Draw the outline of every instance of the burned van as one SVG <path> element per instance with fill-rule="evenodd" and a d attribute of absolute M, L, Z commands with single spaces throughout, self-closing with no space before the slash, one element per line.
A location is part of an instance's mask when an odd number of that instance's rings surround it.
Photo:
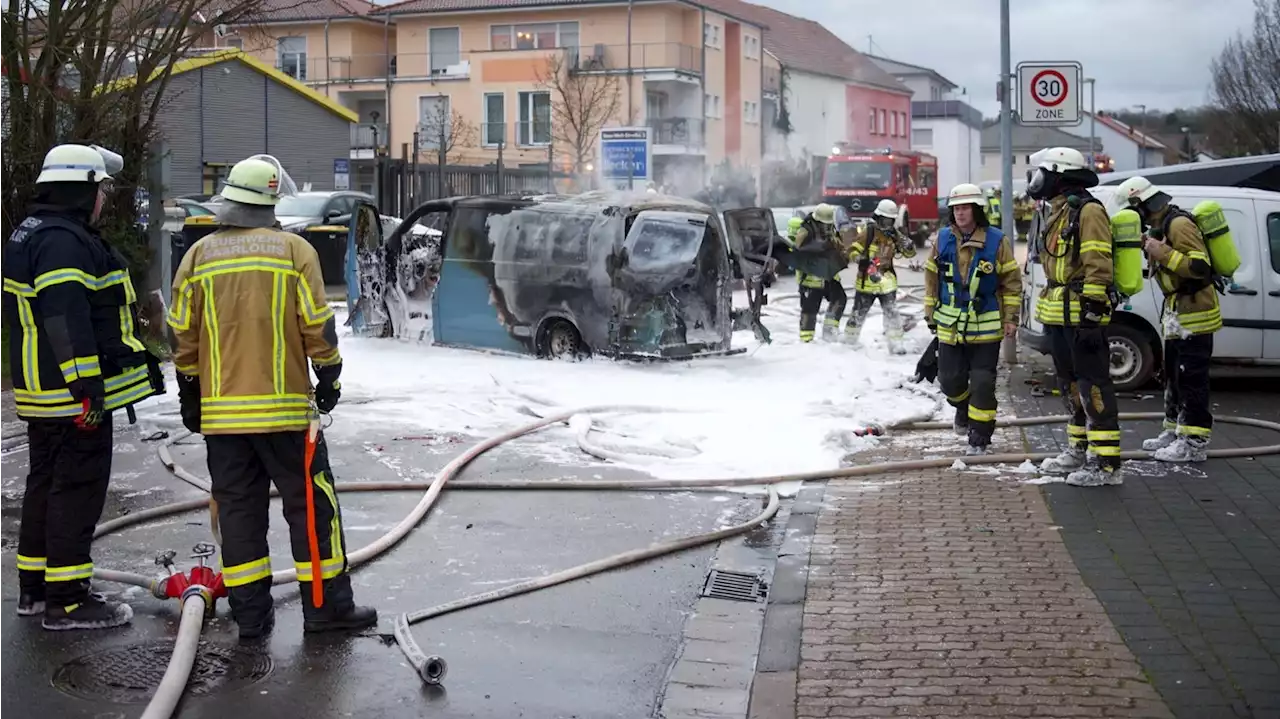
<path fill-rule="evenodd" d="M 681 358 L 734 353 L 730 338 L 735 329 L 752 328 L 764 342 L 768 334 L 760 323 L 764 266 L 743 249 L 750 240 L 733 228 L 758 226 L 769 211 L 759 208 L 726 212 L 728 231 L 712 208 L 684 199 L 648 194 L 587 193 L 582 195 L 492 196 L 444 199 L 420 205 L 383 243 L 375 222 L 354 222 L 348 260 L 350 320 L 359 333 L 433 340 L 438 345 L 562 357 L 596 354 L 619 358 Z M 735 312 L 732 295 L 740 280 L 746 289 L 746 306 Z M 414 226 L 429 228 L 430 235 L 415 231 Z"/>

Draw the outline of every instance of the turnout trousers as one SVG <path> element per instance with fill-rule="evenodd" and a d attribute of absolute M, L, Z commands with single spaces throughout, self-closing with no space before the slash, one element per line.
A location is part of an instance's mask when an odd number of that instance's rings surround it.
<path fill-rule="evenodd" d="M 819 311 L 823 300 L 827 300 L 828 306 L 824 322 L 824 332 L 828 334 L 837 330 L 847 303 L 847 293 L 837 277 L 825 281 L 821 287 L 810 286 L 803 279 L 799 288 L 801 313 L 800 322 L 800 337 L 803 342 L 813 341 Z"/>
<path fill-rule="evenodd" d="M 1211 434 L 1213 419 L 1209 407 L 1209 366 L 1213 351 L 1213 333 L 1193 335 L 1185 339 L 1169 339 L 1164 342 L 1164 402 L 1165 412 L 1164 429 L 1174 430 L 1181 436 L 1208 439 Z"/>
<path fill-rule="evenodd" d="M 94 529 L 104 507 L 111 471 L 113 440 L 112 413 L 104 413 L 101 423 L 92 430 L 80 430 L 71 419 L 28 420 L 29 459 L 30 467 L 22 506 L 17 561 L 21 591 L 56 606 L 68 606 L 84 601 L 88 595 L 93 569 L 91 546 Z"/>
<path fill-rule="evenodd" d="M 312 575 L 307 526 L 305 456 L 306 431 L 284 431 L 271 433 L 209 435 L 205 437 L 213 498 L 217 503 L 222 542 L 222 573 L 234 619 L 241 627 L 260 625 L 267 621 L 273 607 L 270 552 L 267 539 L 270 485 L 274 481 L 282 500 L 284 517 L 288 524 L 292 554 L 301 589 L 304 617 L 313 620 L 343 615 L 355 606 L 347 567 L 341 515 L 322 432 L 318 438 L 311 469 L 314 486 L 315 519 L 324 583 L 324 606 L 319 609 L 313 606 L 310 585 Z"/>
<path fill-rule="evenodd" d="M 939 383 L 950 404 L 956 408 L 957 421 L 962 417 L 967 418 L 969 444 L 973 446 L 989 446 L 994 431 L 997 406 L 996 393 L 996 377 L 1000 346 L 999 342 L 948 345 L 944 343 L 938 343 L 937 369 Z"/>
<path fill-rule="evenodd" d="M 1097 456 L 1104 467 L 1113 470 L 1120 466 L 1120 435 L 1117 402 L 1110 376 L 1110 351 L 1104 327 L 1045 326 L 1048 335 L 1058 387 L 1070 418 L 1067 429 L 1069 446 L 1086 450 Z"/>

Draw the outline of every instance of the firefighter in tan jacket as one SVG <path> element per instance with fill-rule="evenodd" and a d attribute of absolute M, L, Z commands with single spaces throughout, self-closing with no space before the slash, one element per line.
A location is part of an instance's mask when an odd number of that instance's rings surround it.
<path fill-rule="evenodd" d="M 883 317 L 883 325 L 890 351 L 894 354 L 904 354 L 906 350 L 903 344 L 904 330 L 901 315 L 896 307 L 898 284 L 893 262 L 895 255 L 900 254 L 905 258 L 915 257 L 916 251 L 911 239 L 899 233 L 894 226 L 898 213 L 898 206 L 891 199 L 882 199 L 873 213 L 873 222 L 859 229 L 849 251 L 849 261 L 857 270 L 852 313 L 845 327 L 845 343 L 856 344 L 867 315 L 872 305 L 879 301 Z"/>
<path fill-rule="evenodd" d="M 283 502 L 303 604 L 304 632 L 363 628 L 377 623 L 377 611 L 355 605 L 346 559 L 341 517 L 323 435 L 318 438 L 309 478 L 305 470 L 306 431 L 315 411 L 329 412 L 338 401 L 342 363 L 332 310 L 327 305 L 317 251 L 303 238 L 277 229 L 274 211 L 282 184 L 293 185 L 277 164 L 252 157 L 235 165 L 229 174 L 218 219 L 221 229 L 199 240 L 185 254 L 173 282 L 173 305 L 167 318 L 176 340 L 175 357 L 184 425 L 205 436 L 208 467 L 221 522 L 223 578 L 241 639 L 261 638 L 273 628 L 272 569 L 267 539 L 270 483 L 275 482 Z M 307 525 L 307 481 L 314 484 L 315 523 L 323 585 L 323 606 L 314 606 L 310 584 L 314 580 Z M 310 369 L 318 376 L 312 405 Z"/>
<path fill-rule="evenodd" d="M 1097 185 L 1098 177 L 1078 150 L 1059 146 L 1038 153 L 1039 160 L 1027 187 L 1031 197 L 1049 202 L 1049 215 L 1036 239 L 1038 257 L 1044 269 L 1046 285 L 1037 301 L 1035 316 L 1045 326 L 1060 391 L 1070 416 L 1067 428 L 1068 448 L 1056 457 L 1045 460 L 1041 468 L 1048 473 L 1067 473 L 1066 482 L 1080 487 L 1122 483 L 1117 402 L 1110 375 L 1110 351 L 1105 331 L 1114 305 L 1113 247 L 1109 214 L 1086 189 Z"/>

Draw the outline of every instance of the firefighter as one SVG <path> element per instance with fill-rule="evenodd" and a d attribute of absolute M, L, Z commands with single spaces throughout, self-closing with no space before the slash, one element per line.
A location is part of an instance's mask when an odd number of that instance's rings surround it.
<path fill-rule="evenodd" d="M 35 204 L 5 245 L 3 268 L 3 324 L 16 333 L 8 347 L 16 414 L 27 422 L 30 462 L 22 508 L 17 557 L 20 590 L 17 611 L 21 616 L 42 616 L 45 630 L 102 629 L 130 623 L 132 607 L 89 591 L 94 567 L 90 551 L 94 528 L 103 510 L 111 471 L 113 444 L 113 411 L 130 406 L 156 393 L 163 386 L 158 363 L 140 341 L 133 325 L 137 299 L 125 260 L 94 227 L 110 189 L 111 175 L 124 169 L 120 155 L 96 146 L 65 144 L 50 149 L 37 179 Z"/>
<path fill-rule="evenodd" d="M 873 212 L 873 221 L 860 229 L 850 248 L 849 263 L 857 266 L 853 309 L 845 328 L 844 338 L 847 343 L 856 344 L 864 321 L 872 305 L 879 301 L 883 316 L 884 330 L 888 338 L 889 349 L 894 354 L 905 354 L 903 323 L 897 307 L 897 279 L 893 264 L 895 254 L 900 254 L 905 258 L 915 257 L 916 251 L 911 239 L 899 233 L 893 225 L 898 217 L 898 207 L 891 199 L 882 199 Z"/>
<path fill-rule="evenodd" d="M 1002 338 L 1012 336 L 1018 324 L 1021 301 L 1021 275 L 1011 242 L 999 229 L 988 224 L 982 189 L 966 182 L 953 188 L 948 196 L 949 224 L 941 230 L 925 266 L 925 318 L 938 340 L 938 382 L 955 410 L 954 427 L 957 434 L 968 438 L 967 455 L 987 454 L 995 426 L 997 365 Z"/>
<path fill-rule="evenodd" d="M 985 211 L 987 218 L 988 226 L 997 228 L 1002 227 L 1001 198 L 1001 189 L 997 187 L 988 191 Z"/>
<path fill-rule="evenodd" d="M 1194 218 L 1171 203 L 1171 197 L 1154 186 L 1145 177 L 1133 177 L 1124 181 L 1116 191 L 1120 203 L 1137 211 L 1148 231 L 1143 247 L 1164 296 L 1162 312 L 1164 341 L 1165 417 L 1162 431 L 1156 438 L 1143 441 L 1143 449 L 1154 452 L 1154 459 L 1175 462 L 1200 462 L 1206 459 L 1213 421 L 1209 405 L 1209 365 L 1213 353 L 1214 335 L 1223 325 L 1208 244 Z"/>
<path fill-rule="evenodd" d="M 1057 456 L 1043 461 L 1042 471 L 1067 474 L 1066 482 L 1078 486 L 1121 484 L 1120 435 L 1116 398 L 1110 375 L 1110 353 L 1105 331 L 1114 306 L 1111 226 L 1105 208 L 1086 190 L 1099 182 L 1080 151 L 1059 146 L 1041 152 L 1027 189 L 1031 197 L 1048 202 L 1048 214 L 1036 238 L 1038 258 L 1044 269 L 1046 284 L 1037 301 L 1035 318 L 1045 326 L 1061 395 L 1070 415 L 1067 428 L 1068 447 Z"/>
<path fill-rule="evenodd" d="M 1034 201 L 1027 196 L 1025 192 L 1019 192 L 1015 199 L 1014 207 L 1015 227 L 1017 235 L 1017 240 L 1023 242 L 1027 241 L 1029 231 L 1031 222 L 1036 210 Z"/>
<path fill-rule="evenodd" d="M 173 303 L 167 320 L 174 333 L 182 418 L 188 429 L 204 434 L 213 496 L 220 512 L 223 576 L 241 639 L 252 640 L 268 634 L 274 625 L 271 566 L 267 539 L 270 483 L 274 481 L 283 502 L 302 597 L 305 632 L 363 628 L 377 623 L 377 611 L 355 605 L 347 563 L 341 516 L 323 434 L 317 440 L 309 477 L 304 470 L 308 426 L 316 411 L 328 414 L 339 399 L 342 364 L 333 313 L 327 304 L 317 251 L 302 237 L 276 229 L 274 209 L 282 192 L 292 189 L 292 181 L 275 163 L 256 157 L 239 162 L 230 170 L 217 218 L 221 229 L 197 241 L 185 254 L 173 282 Z M 315 529 L 321 560 L 321 577 L 314 577 L 309 551 L 307 482 L 313 483 Z M 323 606 L 314 605 L 310 584 L 317 579 L 323 581 Z M 312 405 L 308 360 L 317 377 Z"/>
<path fill-rule="evenodd" d="M 847 301 L 847 295 L 838 277 L 838 273 L 813 274 L 796 271 L 799 286 L 801 311 L 800 322 L 800 338 L 802 342 L 813 342 L 818 314 L 824 298 L 828 303 L 822 333 L 823 340 L 835 339 Z M 794 251 L 804 251 L 808 241 L 808 252 L 827 252 L 839 246 L 840 239 L 836 227 L 836 214 L 834 205 L 823 203 L 803 218 L 794 236 Z"/>

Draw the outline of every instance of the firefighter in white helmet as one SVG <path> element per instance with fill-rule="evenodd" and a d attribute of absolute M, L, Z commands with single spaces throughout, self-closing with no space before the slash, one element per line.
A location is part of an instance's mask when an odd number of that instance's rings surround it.
<path fill-rule="evenodd" d="M 822 334 L 824 340 L 835 338 L 847 301 L 847 295 L 838 277 L 839 272 L 846 265 L 833 266 L 829 260 L 840 246 L 840 238 L 836 223 L 836 207 L 824 202 L 803 218 L 795 233 L 793 254 L 823 260 L 804 264 L 810 272 L 796 270 L 800 293 L 800 338 L 802 342 L 810 342 L 814 339 L 817 317 L 824 298 L 828 303 Z"/>
<path fill-rule="evenodd" d="M 1192 216 L 1172 203 L 1172 198 L 1141 176 L 1127 179 L 1117 189 L 1116 198 L 1122 208 L 1136 210 L 1147 233 L 1144 245 L 1156 281 L 1165 295 L 1162 309 L 1164 344 L 1163 362 L 1165 418 L 1160 436 L 1143 441 L 1143 449 L 1153 452 L 1156 460 L 1179 462 L 1206 460 L 1213 421 L 1210 405 L 1209 367 L 1213 351 L 1214 335 L 1223 325 L 1209 248 L 1204 235 Z"/>
<path fill-rule="evenodd" d="M 872 305 L 879 301 L 883 317 L 884 330 L 887 337 L 890 351 L 895 354 L 905 354 L 903 323 L 896 304 L 898 283 L 893 263 L 896 253 L 911 259 L 916 253 L 913 241 L 894 227 L 899 215 L 898 206 L 890 199 L 882 199 L 873 212 L 872 221 L 859 229 L 850 247 L 849 264 L 857 267 L 853 307 L 845 328 L 844 339 L 847 343 L 856 344 L 866 317 Z"/>
<path fill-rule="evenodd" d="M 1070 415 L 1067 428 L 1068 447 L 1056 457 L 1044 460 L 1042 471 L 1067 474 L 1067 483 L 1079 486 L 1121 484 L 1120 435 L 1116 398 L 1110 375 L 1110 351 L 1105 332 L 1115 302 L 1111 226 L 1106 209 L 1086 189 L 1098 185 L 1098 177 L 1079 151 L 1062 146 L 1043 150 L 1028 185 L 1029 196 L 1049 203 L 1048 215 L 1035 238 L 1038 258 L 1043 267 L 1047 283 L 1036 302 L 1036 319 L 1045 326 L 1061 394 Z"/>
<path fill-rule="evenodd" d="M 173 304 L 167 319 L 176 339 L 174 361 L 178 375 L 181 414 L 187 429 L 204 434 L 212 489 L 221 521 L 223 579 L 241 639 L 259 639 L 273 628 L 272 570 L 267 539 L 270 483 L 274 481 L 283 502 L 303 604 L 304 632 L 360 629 L 377 623 L 377 611 L 355 605 L 347 564 L 341 517 L 323 435 L 316 440 L 309 476 L 306 470 L 307 430 L 315 411 L 329 413 L 339 400 L 342 364 L 333 312 L 328 306 L 317 252 L 304 238 L 278 229 L 274 211 L 283 187 L 292 188 L 292 182 L 272 158 L 256 157 L 238 162 L 228 175 L 217 219 L 221 229 L 197 241 L 185 254 L 173 282 Z M 315 577 L 309 542 L 314 539 L 320 551 L 320 575 Z M 322 582 L 321 603 L 313 599 L 312 582 Z M 308 534 L 308 511 L 314 511 L 315 538 Z M 307 483 L 312 483 L 314 503 L 309 510 Z M 312 369 L 315 373 L 314 404 L 310 398 Z"/>
<path fill-rule="evenodd" d="M 137 298 L 125 259 L 94 229 L 115 174 L 124 169 L 120 155 L 95 145 L 65 144 L 52 148 L 45 157 L 30 215 L 19 223 L 4 248 L 3 319 L 12 334 L 8 346 L 16 414 L 26 421 L 31 460 L 22 506 L 16 562 L 19 576 L 18 615 L 42 617 L 45 630 L 101 629 L 123 625 L 131 620 L 132 608 L 89 591 L 94 568 L 90 550 L 94 527 L 104 507 L 111 471 L 113 445 L 113 410 L 129 407 L 164 388 L 158 361 L 146 350 L 134 328 Z"/>
<path fill-rule="evenodd" d="M 948 196 L 949 224 L 941 230 L 925 266 L 925 319 L 939 340 L 937 363 L 939 384 L 955 410 L 954 427 L 957 434 L 968 438 L 967 455 L 987 454 L 995 426 L 997 365 L 1001 340 L 1012 335 L 1018 324 L 1021 301 L 1021 276 L 1011 240 L 989 223 L 982 189 L 966 182 L 953 188 Z"/>

